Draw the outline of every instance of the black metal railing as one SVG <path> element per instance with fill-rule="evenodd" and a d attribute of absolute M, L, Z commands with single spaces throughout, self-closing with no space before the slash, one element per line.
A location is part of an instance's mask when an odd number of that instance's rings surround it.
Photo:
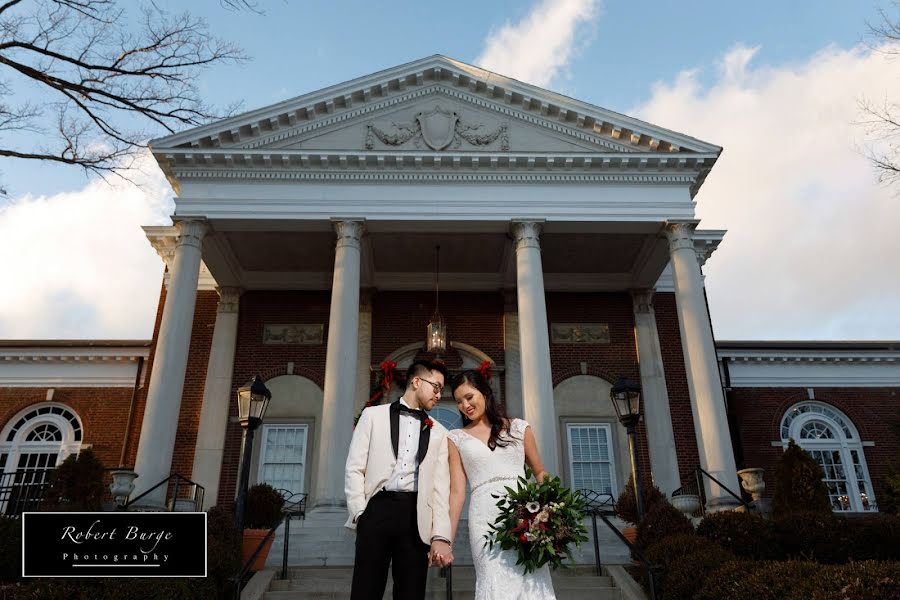
<path fill-rule="evenodd" d="M 0 514 L 7 517 L 18 518 L 22 512 L 39 510 L 50 484 L 49 482 L 50 474 L 55 469 L 21 469 L 14 471 L 0 474 Z"/>
<path fill-rule="evenodd" d="M 281 488 L 276 490 L 285 500 L 284 509 L 284 524 L 282 556 L 282 567 L 280 579 L 287 579 L 288 575 L 288 563 L 290 532 L 290 523 L 292 519 L 297 518 L 305 521 L 308 493 L 294 493 L 289 490 Z"/>
<path fill-rule="evenodd" d="M 726 486 L 722 482 L 699 466 L 698 466 L 690 472 L 693 476 L 691 481 L 676 490 L 672 493 L 672 497 L 691 495 L 696 495 L 699 499 L 699 508 L 700 516 L 704 516 L 706 512 L 706 506 L 708 499 L 706 492 L 706 488 L 703 481 L 704 477 L 717 485 L 741 504 L 747 511 L 758 510 L 754 503 L 749 503 L 740 495 Z"/>
<path fill-rule="evenodd" d="M 592 518 L 592 525 L 595 562 L 598 576 L 602 574 L 602 569 L 597 522 L 598 517 L 628 548 L 631 555 L 639 561 L 646 577 L 648 594 L 651 600 L 656 600 L 655 587 L 655 573 L 656 565 L 649 562 L 641 552 L 637 545 L 631 543 L 608 518 L 615 516 L 615 499 L 611 494 L 598 492 L 591 490 L 579 490 L 586 502 L 586 514 Z"/>
<path fill-rule="evenodd" d="M 250 570 L 251 566 L 267 543 L 281 524 L 280 522 L 274 525 L 267 533 L 257 546 L 251 555 L 242 565 L 240 570 L 229 579 L 233 584 L 234 594 L 233 596 L 234 600 L 239 600 L 241 592 L 245 582 L 245 579 Z"/>
<path fill-rule="evenodd" d="M 166 485 L 166 493 L 163 506 L 170 512 L 186 510 L 198 511 L 203 509 L 205 490 L 203 486 L 177 473 L 173 473 L 149 489 L 134 498 L 127 499 L 125 503 L 117 508 L 121 510 L 128 510 L 142 499 L 162 486 Z"/>

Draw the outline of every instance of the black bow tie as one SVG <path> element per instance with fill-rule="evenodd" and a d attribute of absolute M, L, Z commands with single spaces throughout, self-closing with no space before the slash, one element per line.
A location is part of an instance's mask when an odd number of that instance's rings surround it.
<path fill-rule="evenodd" d="M 400 413 L 405 413 L 411 416 L 420 420 L 424 420 L 426 417 L 425 411 L 418 409 L 413 409 L 401 403 L 398 405 Z"/>

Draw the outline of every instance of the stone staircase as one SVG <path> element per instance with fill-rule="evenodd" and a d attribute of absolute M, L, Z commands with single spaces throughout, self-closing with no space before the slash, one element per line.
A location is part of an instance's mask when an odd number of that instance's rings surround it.
<path fill-rule="evenodd" d="M 339 566 L 335 567 L 296 567 L 289 570 L 290 579 L 273 580 L 263 598 L 267 600 L 349 600 L 353 567 Z M 558 598 L 568 600 L 623 600 L 625 596 L 605 570 L 602 575 L 597 575 L 593 567 L 580 566 L 567 569 L 560 569 L 553 574 L 554 589 Z M 453 600 L 466 600 L 475 598 L 475 577 L 474 568 L 470 566 L 455 566 L 452 571 Z M 423 600 L 446 600 L 446 580 L 439 577 L 439 569 L 429 569 L 427 590 Z M 392 584 L 389 576 L 384 600 L 392 599 Z"/>
<path fill-rule="evenodd" d="M 355 532 L 344 527 L 346 511 L 315 510 L 311 512 L 305 520 L 295 520 L 291 522 L 288 547 L 288 567 L 349 567 L 353 565 L 355 550 Z M 601 564 L 624 565 L 632 563 L 626 546 L 598 518 L 598 533 Z M 472 561 L 469 543 L 467 521 L 462 519 L 454 546 L 455 566 L 472 566 Z M 588 518 L 586 522 L 589 540 L 573 552 L 576 565 L 591 565 L 595 564 L 591 522 Z M 284 543 L 283 525 L 277 532 L 265 566 L 280 573 Z"/>
<path fill-rule="evenodd" d="M 273 579 L 262 597 L 271 600 L 296 600 L 349 599 L 355 548 L 355 532 L 345 528 L 346 514 L 345 510 L 326 510 L 318 509 L 310 512 L 305 520 L 292 520 L 290 528 L 288 546 L 288 579 Z M 622 600 L 624 592 L 615 586 L 605 567 L 601 575 L 597 575 L 594 565 L 593 533 L 590 520 L 586 520 L 589 540 L 574 552 L 576 566 L 559 570 L 552 575 L 558 599 Z M 469 545 L 467 521 L 461 520 L 454 549 L 456 561 L 453 570 L 453 599 L 458 600 L 474 598 L 475 577 Z M 631 565 L 629 553 L 624 544 L 598 519 L 598 532 L 601 562 L 605 565 Z M 283 525 L 277 532 L 265 567 L 280 575 L 285 538 Z M 435 568 L 429 570 L 426 600 L 445 600 L 445 580 L 439 577 L 439 570 Z M 389 576 L 384 598 L 391 598 L 391 581 Z"/>

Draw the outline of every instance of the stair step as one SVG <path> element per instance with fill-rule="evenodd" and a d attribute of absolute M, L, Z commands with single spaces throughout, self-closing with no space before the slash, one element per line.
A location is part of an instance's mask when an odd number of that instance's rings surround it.
<path fill-rule="evenodd" d="M 352 578 L 352 568 L 348 567 L 290 568 L 291 579 L 273 580 L 265 596 L 266 600 L 348 600 Z M 593 567 L 580 566 L 569 569 L 560 569 L 552 574 L 555 591 L 560 599 L 622 600 L 621 590 L 615 588 L 611 577 L 604 571 L 602 575 L 596 575 Z M 453 600 L 473 599 L 475 591 L 475 572 L 473 567 L 462 566 L 453 568 Z M 424 600 L 446 600 L 445 580 L 439 577 L 438 569 L 431 569 L 428 574 L 427 589 Z M 389 600 L 392 596 L 392 582 L 389 575 L 384 598 Z"/>

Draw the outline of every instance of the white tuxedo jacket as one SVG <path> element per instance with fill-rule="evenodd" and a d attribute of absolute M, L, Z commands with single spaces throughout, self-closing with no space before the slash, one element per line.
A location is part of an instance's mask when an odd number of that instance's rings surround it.
<path fill-rule="evenodd" d="M 353 530 L 357 527 L 354 518 L 366 508 L 371 498 L 384 487 L 390 476 L 397 460 L 392 443 L 390 404 L 383 404 L 364 409 L 353 434 L 346 463 L 345 480 L 345 492 L 350 516 L 345 525 Z M 432 418 L 433 424 L 429 436 L 427 452 L 419 464 L 417 506 L 417 520 L 420 537 L 428 545 L 435 536 L 451 540 L 451 531 L 449 513 L 449 470 L 447 438 L 447 429 Z"/>

